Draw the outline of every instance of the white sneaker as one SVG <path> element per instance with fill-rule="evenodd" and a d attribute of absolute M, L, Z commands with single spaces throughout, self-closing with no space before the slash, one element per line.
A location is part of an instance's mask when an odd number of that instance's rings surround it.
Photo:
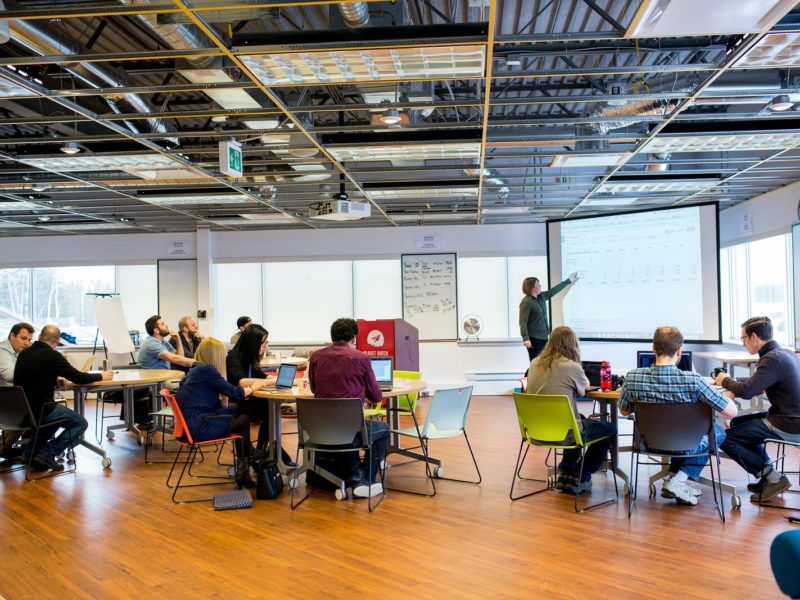
<path fill-rule="evenodd" d="M 671 478 L 666 478 L 663 482 L 661 490 L 661 497 L 667 498 L 674 499 L 675 495 L 667 489 L 666 484 Z M 690 486 L 687 482 L 686 486 L 689 490 L 695 497 L 699 497 L 703 494 L 703 490 Z"/>
<path fill-rule="evenodd" d="M 381 483 L 374 483 L 370 486 L 365 480 L 352 487 L 354 497 L 365 498 L 372 496 L 374 497 L 383 493 L 383 487 Z"/>
<path fill-rule="evenodd" d="M 680 502 L 690 505 L 697 505 L 697 498 L 692 489 L 687 484 L 679 482 L 676 478 L 671 478 L 662 485 L 662 496 L 664 496 L 666 492 L 671 493 L 674 498 Z"/>

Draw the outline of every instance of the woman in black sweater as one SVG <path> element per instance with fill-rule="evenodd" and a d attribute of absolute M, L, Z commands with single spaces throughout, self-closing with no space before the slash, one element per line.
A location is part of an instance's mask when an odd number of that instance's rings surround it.
<path fill-rule="evenodd" d="M 228 353 L 226 363 L 228 381 L 232 384 L 244 387 L 261 380 L 267 379 L 268 383 L 274 383 L 274 377 L 267 377 L 260 367 L 260 363 L 268 348 L 268 331 L 258 324 L 251 324 L 242 333 L 233 349 Z M 269 431 L 269 421 L 268 400 L 256 398 L 247 398 L 239 408 L 239 411 L 247 415 L 251 422 L 261 422 L 258 434 L 257 448 L 262 449 L 268 443 Z M 283 462 L 290 467 L 296 466 L 286 451 L 281 448 Z"/>

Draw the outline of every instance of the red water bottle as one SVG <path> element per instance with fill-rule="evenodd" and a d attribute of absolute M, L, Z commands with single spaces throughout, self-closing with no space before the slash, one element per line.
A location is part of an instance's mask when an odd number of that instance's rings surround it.
<path fill-rule="evenodd" d="M 608 361 L 602 361 L 601 366 L 600 372 L 600 376 L 601 390 L 605 392 L 611 391 L 612 387 L 612 377 L 610 365 Z"/>

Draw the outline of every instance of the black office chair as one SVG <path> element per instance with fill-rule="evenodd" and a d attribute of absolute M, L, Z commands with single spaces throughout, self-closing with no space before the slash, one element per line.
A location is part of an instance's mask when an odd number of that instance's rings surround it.
<path fill-rule="evenodd" d="M 638 456 L 643 454 L 667 457 L 686 458 L 696 456 L 704 456 L 715 457 L 717 466 L 717 478 L 714 474 L 714 460 L 709 461 L 715 504 L 721 520 L 724 524 L 725 520 L 720 471 L 720 456 L 713 425 L 714 421 L 714 411 L 709 405 L 699 403 L 635 402 L 634 414 L 633 450 L 631 456 L 631 471 L 633 482 L 629 493 L 628 518 L 631 518 L 633 507 L 636 498 L 639 464 L 645 464 L 638 460 Z M 707 451 L 693 453 L 707 434 L 709 443 Z"/>
<path fill-rule="evenodd" d="M 33 434 L 28 446 L 29 459 L 26 464 L 12 464 L 0 470 L 0 473 L 26 469 L 26 480 L 31 481 L 75 472 L 77 468 L 77 463 L 76 459 L 72 461 L 72 468 L 59 471 L 52 471 L 38 477 L 30 477 L 33 461 L 37 452 L 42 445 L 41 441 L 50 439 L 67 420 L 62 419 L 51 421 L 44 425 L 39 425 L 44 412 L 49 405 L 55 405 L 55 402 L 48 402 L 43 405 L 38 419 L 34 417 L 32 410 L 22 387 L 16 386 L 0 387 L 0 430 L 11 429 L 23 431 L 30 430 Z M 7 463 L 15 463 L 11 459 L 2 463 L 2 467 Z M 71 449 L 73 446 L 73 441 L 70 434 L 69 439 Z"/>
<path fill-rule="evenodd" d="M 787 447 L 793 447 L 800 450 L 800 442 L 794 442 L 778 438 L 766 438 L 763 445 L 762 472 L 766 468 L 768 464 L 772 466 L 783 476 L 788 475 L 794 475 L 798 476 L 798 485 L 800 485 L 800 471 L 796 470 L 787 470 L 786 465 L 786 457 Z M 761 489 L 759 488 L 759 499 L 758 506 L 768 508 L 774 508 L 798 511 L 800 507 L 796 506 L 791 506 L 784 503 L 761 502 Z M 767 464 L 767 448 L 769 444 L 774 444 L 776 451 L 776 457 Z M 800 416 L 784 415 L 774 415 L 786 419 L 790 419 L 800 422 Z M 800 493 L 800 489 L 790 489 L 783 492 L 785 498 L 785 494 L 796 494 Z"/>
<path fill-rule="evenodd" d="M 305 460 L 292 474 L 289 483 L 291 489 L 290 504 L 293 510 L 310 496 L 309 491 L 295 504 L 294 499 L 295 491 L 299 486 L 299 476 L 304 473 L 313 473 L 336 486 L 336 497 L 341 500 L 348 496 L 348 492 L 345 481 L 317 464 L 316 453 L 372 452 L 371 444 L 363 412 L 362 402 L 359 398 L 341 399 L 323 399 L 297 398 L 297 407 L 299 442 L 296 457 L 298 464 L 301 450 L 306 453 Z M 368 508 L 371 513 L 385 497 L 385 467 L 380 472 L 384 490 L 377 502 L 373 506 L 371 493 L 372 483 L 371 468 L 368 473 L 369 485 Z M 361 433 L 362 446 L 358 448 L 349 447 L 358 433 Z"/>

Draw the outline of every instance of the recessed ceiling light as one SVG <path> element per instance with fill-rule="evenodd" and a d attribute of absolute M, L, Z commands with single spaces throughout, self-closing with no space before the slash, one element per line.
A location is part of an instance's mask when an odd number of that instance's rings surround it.
<path fill-rule="evenodd" d="M 34 184 L 33 183 L 32 189 L 33 191 L 38 192 L 43 192 L 49 189 L 50 185 L 46 183 L 42 182 L 38 182 Z"/>
<path fill-rule="evenodd" d="M 641 149 L 640 153 L 708 152 L 739 151 L 755 151 L 788 149 L 800 145 L 800 133 L 768 133 L 707 135 L 699 136 L 658 136 Z"/>
<path fill-rule="evenodd" d="M 67 142 L 60 147 L 61 152 L 72 155 L 81 152 L 80 148 L 76 142 Z"/>
<path fill-rule="evenodd" d="M 555 156 L 550 167 L 584 167 L 607 166 L 614 166 L 625 163 L 630 157 L 632 153 L 606 153 L 602 154 L 565 154 Z"/>

